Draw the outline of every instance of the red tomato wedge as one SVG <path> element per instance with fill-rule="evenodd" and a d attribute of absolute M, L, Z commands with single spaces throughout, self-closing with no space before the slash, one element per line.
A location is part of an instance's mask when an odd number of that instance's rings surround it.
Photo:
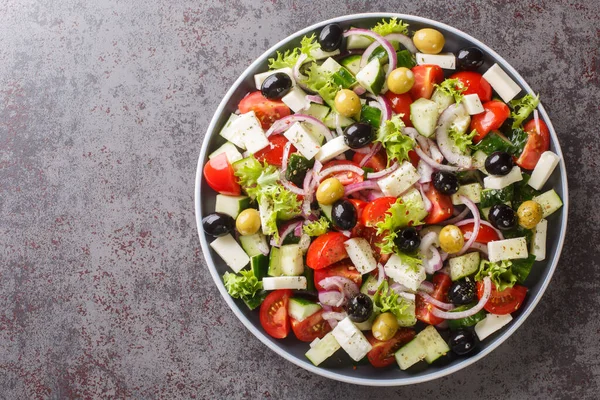
<path fill-rule="evenodd" d="M 268 294 L 261 305 L 259 319 L 264 330 L 271 336 L 275 338 L 282 339 L 288 336 L 290 329 L 290 324 L 289 317 L 287 312 L 289 299 L 292 295 L 292 291 L 287 289 L 285 290 L 277 290 Z"/>
<path fill-rule="evenodd" d="M 451 198 L 450 196 L 444 195 L 437 191 L 431 183 L 423 192 L 433 205 L 425 220 L 425 224 L 436 224 L 450 218 L 453 214 L 454 209 Z"/>
<path fill-rule="evenodd" d="M 269 145 L 263 149 L 259 151 L 254 154 L 255 158 L 261 162 L 267 162 L 268 164 L 280 167 L 282 166 L 282 160 L 283 156 L 284 148 L 288 141 L 283 135 L 278 134 L 276 135 L 271 135 L 269 138 Z M 297 149 L 292 145 L 290 149 L 289 155 L 297 151 Z"/>
<path fill-rule="evenodd" d="M 539 122 L 539 128 L 540 132 L 537 131 L 535 120 L 530 120 L 524 125 L 523 129 L 528 133 L 529 137 L 522 153 L 516 161 L 517 165 L 525 169 L 532 170 L 534 169 L 542 154 L 550 148 L 550 137 L 549 130 L 546 124 L 540 119 Z"/>
<path fill-rule="evenodd" d="M 490 131 L 499 129 L 510 115 L 510 109 L 503 101 L 493 100 L 483 104 L 484 112 L 472 116 L 470 126 L 470 130 L 476 129 L 477 133 L 473 139 L 474 143 L 479 143 Z"/>
<path fill-rule="evenodd" d="M 331 327 L 328 322 L 323 319 L 322 315 L 325 310 L 321 310 L 316 313 L 308 317 L 302 321 L 298 321 L 290 317 L 291 327 L 297 339 L 304 342 L 311 342 L 317 338 L 323 338 L 327 333 L 331 331 Z"/>
<path fill-rule="evenodd" d="M 373 366 L 377 368 L 381 368 L 386 367 L 395 363 L 395 352 L 405 344 L 412 340 L 415 336 L 415 332 L 413 329 L 405 328 L 399 328 L 396 334 L 390 339 L 386 341 L 376 340 L 370 332 L 365 336 L 372 346 L 372 348 L 367 355 L 368 359 Z"/>
<path fill-rule="evenodd" d="M 502 291 L 497 291 L 495 284 L 492 283 L 492 290 L 490 298 L 484 307 L 485 310 L 493 314 L 499 315 L 503 315 L 511 313 L 519 309 L 525 298 L 528 290 L 525 286 L 515 285 L 511 288 L 507 288 Z M 477 282 L 477 290 L 478 298 L 482 297 L 484 290 L 483 282 Z"/>
<path fill-rule="evenodd" d="M 413 66 L 412 71 L 414 75 L 415 82 L 410 92 L 412 99 L 415 100 L 422 98 L 430 99 L 435 88 L 434 84 L 440 84 L 444 79 L 444 74 L 442 69 L 438 65 L 428 64 Z"/>
<path fill-rule="evenodd" d="M 364 209 L 368 203 L 362 200 L 356 199 L 348 199 L 354 206 L 357 212 L 357 218 L 359 221 L 361 217 L 364 210 Z"/>
<path fill-rule="evenodd" d="M 467 89 L 463 93 L 463 95 L 473 94 L 477 94 L 481 101 L 482 102 L 486 102 L 491 100 L 492 96 L 492 88 L 491 86 L 480 73 L 475 72 L 471 71 L 463 71 L 452 74 L 449 79 L 458 79 Z"/>
<path fill-rule="evenodd" d="M 492 241 L 500 240 L 500 238 L 496 231 L 492 228 L 486 225 L 481 224 L 477 237 L 475 240 L 475 242 L 486 244 Z M 469 223 L 459 227 L 463 234 L 466 243 L 469 239 L 473 231 L 474 223 Z"/>
<path fill-rule="evenodd" d="M 204 167 L 203 172 L 205 178 L 209 186 L 214 190 L 222 194 L 235 196 L 241 194 L 241 188 L 236 179 L 232 165 L 229 162 L 225 153 L 222 153 L 210 159 Z"/>
<path fill-rule="evenodd" d="M 317 290 L 325 290 L 319 283 L 324 279 L 328 277 L 335 276 L 339 276 L 350 279 L 357 284 L 360 289 L 362 282 L 362 275 L 354 266 L 349 260 L 344 260 L 325 268 L 316 270 L 314 272 L 314 285 Z"/>
<path fill-rule="evenodd" d="M 418 154 L 413 150 L 410 150 L 408 153 L 409 158 L 412 165 L 416 168 L 417 168 L 420 158 Z"/>
<path fill-rule="evenodd" d="M 348 257 L 344 244 L 344 243 L 348 238 L 340 232 L 329 232 L 316 238 L 309 247 L 306 259 L 306 264 L 311 268 L 316 270 L 325 268 Z"/>
<path fill-rule="evenodd" d="M 382 149 L 367 161 L 367 162 L 363 167 L 372 169 L 375 173 L 386 169 L 387 165 L 387 156 L 384 149 Z M 352 161 L 358 165 L 359 165 L 362 160 L 367 156 L 367 154 L 355 153 L 353 157 Z"/>
<path fill-rule="evenodd" d="M 360 221 L 366 227 L 375 227 L 378 222 L 384 221 L 387 211 L 390 209 L 391 205 L 395 203 L 398 198 L 388 196 L 379 198 L 367 204 L 363 211 Z"/>
<path fill-rule="evenodd" d="M 431 325 L 437 325 L 444 321 L 444 319 L 437 317 L 431 313 L 431 305 L 423 300 L 423 298 L 417 294 L 416 297 L 416 316 L 418 320 Z M 452 284 L 451 278 L 447 274 L 438 273 L 433 276 L 434 291 L 431 296 L 440 301 L 446 302 L 446 297 L 449 289 Z"/>
<path fill-rule="evenodd" d="M 264 97 L 260 91 L 256 91 L 249 94 L 241 100 L 238 106 L 239 111 L 243 114 L 254 110 L 256 116 L 259 120 L 263 129 L 267 129 L 276 121 L 291 114 L 291 110 L 280 100 L 271 100 Z"/>
<path fill-rule="evenodd" d="M 399 94 L 395 94 L 389 90 L 383 95 L 390 103 L 392 110 L 397 114 L 403 114 L 401 118 L 407 127 L 413 127 L 412 123 L 410 119 L 410 105 L 412 104 L 413 100 L 410 93 Z"/>

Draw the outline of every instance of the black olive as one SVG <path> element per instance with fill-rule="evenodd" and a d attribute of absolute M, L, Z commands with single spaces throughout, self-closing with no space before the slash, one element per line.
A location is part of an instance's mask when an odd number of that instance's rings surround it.
<path fill-rule="evenodd" d="M 473 332 L 466 330 L 457 330 L 459 331 L 452 332 L 449 339 L 449 346 L 453 352 L 459 355 L 465 355 L 469 353 L 475 349 L 477 342 L 477 340 Z"/>
<path fill-rule="evenodd" d="M 468 279 L 459 280 L 453 283 L 449 290 L 448 294 L 448 298 L 453 304 L 457 305 L 461 305 L 468 304 L 474 301 L 476 296 L 476 286 L 474 281 L 467 278 Z"/>
<path fill-rule="evenodd" d="M 278 72 L 268 76 L 263 82 L 261 88 L 261 92 L 263 96 L 269 99 L 279 99 L 286 95 L 291 89 L 293 84 L 290 76 L 285 73 Z"/>
<path fill-rule="evenodd" d="M 459 189 L 459 182 L 458 178 L 455 173 L 444 171 L 438 171 L 433 174 L 433 187 L 441 193 L 446 195 L 450 195 L 456 193 Z"/>
<path fill-rule="evenodd" d="M 483 65 L 484 61 L 484 54 L 479 48 L 475 47 L 471 47 L 460 50 L 457 57 L 457 64 L 459 69 L 464 70 L 472 71 L 476 70 Z"/>
<path fill-rule="evenodd" d="M 350 148 L 355 149 L 361 148 L 369 144 L 373 141 L 374 137 L 374 133 L 372 125 L 365 123 L 358 122 L 351 125 L 346 128 L 343 133 L 345 142 Z"/>
<path fill-rule="evenodd" d="M 342 41 L 343 35 L 343 31 L 339 24 L 329 24 L 322 29 L 318 37 L 318 41 L 321 46 L 322 50 L 329 52 L 336 50 L 340 47 Z"/>
<path fill-rule="evenodd" d="M 497 228 L 501 230 L 505 230 L 513 228 L 516 224 L 517 220 L 515 211 L 512 208 L 505 204 L 498 204 L 491 207 L 488 216 L 490 223 Z"/>
<path fill-rule="evenodd" d="M 332 211 L 332 219 L 333 225 L 339 229 L 344 230 L 349 230 L 353 228 L 356 224 L 357 220 L 357 214 L 356 209 L 350 201 L 346 200 L 338 200 L 333 204 Z"/>
<path fill-rule="evenodd" d="M 402 230 L 398 232 L 397 236 L 394 242 L 400 251 L 407 253 L 411 253 L 417 250 L 420 244 L 421 240 L 419 235 L 417 231 L 414 227 L 410 227 Z"/>
<path fill-rule="evenodd" d="M 514 166 L 514 162 L 512 156 L 506 152 L 496 151 L 491 154 L 486 158 L 485 163 L 485 168 L 487 172 L 493 175 L 505 176 L 511 171 Z"/>
<path fill-rule="evenodd" d="M 223 236 L 234 231 L 235 225 L 235 220 L 229 215 L 222 213 L 213 213 L 206 216 L 202 219 L 202 223 L 205 233 L 212 236 L 217 237 Z"/>
<path fill-rule="evenodd" d="M 369 319 L 373 311 L 373 304 L 371 298 L 367 295 L 363 293 L 359 293 L 351 299 L 346 306 L 346 311 L 351 321 L 359 323 L 366 321 Z"/>

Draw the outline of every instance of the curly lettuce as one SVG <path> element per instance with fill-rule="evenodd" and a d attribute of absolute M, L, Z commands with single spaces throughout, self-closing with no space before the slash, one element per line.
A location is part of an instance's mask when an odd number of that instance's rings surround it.
<path fill-rule="evenodd" d="M 313 221 L 303 227 L 303 232 L 308 235 L 314 237 L 319 236 L 324 234 L 328 231 L 329 227 L 329 221 L 325 217 L 321 217 L 319 220 Z"/>
<path fill-rule="evenodd" d="M 454 143 L 457 148 L 463 153 L 465 153 L 470 150 L 470 149 L 473 144 L 473 138 L 477 135 L 477 131 L 475 129 L 468 133 L 464 133 L 459 130 L 454 126 L 451 126 L 448 132 L 449 137 Z"/>
<path fill-rule="evenodd" d="M 482 260 L 480 264 L 479 269 L 475 277 L 475 281 L 482 281 L 484 277 L 489 276 L 491 280 L 495 285 L 497 290 L 501 291 L 514 286 L 517 282 L 517 276 L 512 271 L 512 261 L 507 260 L 503 260 L 499 263 Z"/>
<path fill-rule="evenodd" d="M 373 297 L 373 303 L 376 309 L 381 313 L 390 312 L 398 319 L 401 326 L 410 326 L 416 324 L 414 303 L 390 289 L 387 280 L 384 280 Z"/>
<path fill-rule="evenodd" d="M 510 116 L 513 120 L 512 128 L 515 129 L 521 126 L 521 125 L 529 116 L 533 111 L 539 104 L 539 95 L 535 96 L 531 94 L 524 95 L 524 97 L 510 101 L 510 105 L 513 110 Z"/>
<path fill-rule="evenodd" d="M 307 80 L 303 82 L 309 89 L 319 94 L 329 106 L 334 107 L 336 94 L 341 88 L 341 86 L 337 85 L 334 81 L 332 72 L 326 70 L 316 63 L 314 63 L 307 69 Z"/>
<path fill-rule="evenodd" d="M 382 36 L 385 36 L 392 33 L 400 33 L 406 35 L 408 34 L 408 24 L 404 23 L 403 21 L 396 18 L 392 18 L 387 21 L 384 19 L 380 22 L 375 25 L 371 30 L 376 33 Z"/>
<path fill-rule="evenodd" d="M 316 39 L 314 32 L 311 36 L 304 36 L 301 40 L 300 46 L 293 49 L 289 49 L 282 53 L 277 50 L 276 57 L 268 59 L 269 69 L 273 70 L 288 67 L 293 68 L 297 62 L 301 54 L 307 54 L 307 61 L 311 61 L 315 59 L 311 55 L 314 51 L 320 49 L 320 45 Z"/>
<path fill-rule="evenodd" d="M 423 225 L 422 216 L 427 214 L 424 208 L 424 203 L 416 201 L 416 198 L 410 198 L 399 198 L 391 206 L 387 212 L 384 220 L 376 224 L 377 232 L 378 235 L 383 235 L 382 241 L 378 244 L 383 254 L 390 254 L 396 252 L 397 248 L 394 242 L 398 234 L 398 230 L 410 226 Z"/>
<path fill-rule="evenodd" d="M 414 148 L 415 142 L 412 138 L 402 133 L 402 128 L 405 126 L 401 118 L 400 114 L 393 116 L 391 119 L 386 121 L 380 128 L 377 135 L 376 141 L 380 142 L 386 151 L 388 158 L 388 165 L 390 165 L 393 160 L 397 160 L 398 163 L 409 159 L 408 152 Z"/>
<path fill-rule="evenodd" d="M 467 90 L 463 83 L 457 79 L 446 79 L 440 84 L 436 84 L 434 85 L 437 89 L 443 93 L 448 96 L 452 96 L 457 104 L 461 102 L 464 97 L 463 92 Z"/>
<path fill-rule="evenodd" d="M 242 270 L 239 274 L 235 274 L 227 272 L 223 275 L 224 284 L 229 294 L 234 298 L 238 298 L 245 299 L 253 297 L 262 290 L 262 282 L 259 281 L 251 270 Z"/>

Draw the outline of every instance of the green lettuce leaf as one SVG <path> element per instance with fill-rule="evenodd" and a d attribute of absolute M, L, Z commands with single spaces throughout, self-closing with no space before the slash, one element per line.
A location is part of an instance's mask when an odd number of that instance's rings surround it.
<path fill-rule="evenodd" d="M 403 21 L 396 18 L 392 18 L 386 22 L 385 18 L 374 27 L 373 26 L 372 31 L 382 36 L 385 36 L 392 33 L 400 33 L 406 35 L 408 34 L 408 24 L 404 23 Z"/>
<path fill-rule="evenodd" d="M 455 145 L 462 153 L 466 153 L 471 147 L 473 143 L 472 140 L 477 134 L 477 132 L 474 128 L 469 134 L 460 132 L 453 124 L 448 131 L 449 138 L 453 141 Z"/>
<path fill-rule="evenodd" d="M 407 202 L 402 198 L 398 198 L 394 204 L 392 204 L 386 215 L 384 220 L 376 224 L 377 234 L 383 236 L 382 242 L 378 244 L 383 254 L 395 253 L 397 249 L 394 241 L 397 237 L 397 231 L 408 226 L 416 226 L 424 223 L 418 217 L 424 214 L 423 202 L 419 203 L 411 199 Z"/>
<path fill-rule="evenodd" d="M 311 90 L 319 94 L 327 104 L 333 107 L 336 94 L 341 88 L 341 86 L 335 84 L 331 72 L 325 71 L 321 66 L 314 62 L 307 70 L 307 80 L 303 83 Z"/>
<path fill-rule="evenodd" d="M 495 284 L 497 291 L 501 291 L 514 286 L 518 279 L 517 275 L 514 274 L 511 267 L 512 265 L 512 261 L 504 260 L 499 263 L 491 262 L 486 260 L 482 260 L 478 271 L 475 277 L 475 281 L 481 281 L 485 276 L 489 276 L 492 282 Z"/>
<path fill-rule="evenodd" d="M 395 160 L 400 163 L 405 160 L 409 159 L 408 152 L 414 148 L 415 142 L 412 138 L 402 133 L 402 128 L 405 126 L 401 118 L 400 114 L 394 116 L 389 120 L 385 121 L 384 125 L 380 127 L 377 136 L 376 141 L 380 142 L 386 151 L 388 156 L 388 166 Z"/>
<path fill-rule="evenodd" d="M 329 221 L 325 217 L 321 217 L 319 220 L 311 222 L 303 227 L 303 232 L 308 235 L 314 237 L 319 236 L 324 234 L 328 231 L 329 225 Z"/>
<path fill-rule="evenodd" d="M 269 69 L 273 70 L 288 67 L 293 68 L 298 60 L 299 56 L 305 53 L 308 57 L 306 61 L 312 61 L 315 59 L 310 54 L 315 50 L 320 49 L 320 45 L 316 39 L 314 32 L 311 36 L 304 36 L 301 40 L 300 47 L 289 50 L 289 49 L 282 53 L 282 52 L 277 51 L 275 58 L 268 58 Z"/>
<path fill-rule="evenodd" d="M 531 94 L 524 95 L 524 97 L 510 101 L 510 105 L 513 110 L 510 116 L 513 120 L 512 128 L 515 129 L 521 126 L 521 125 L 529 116 L 538 105 L 539 103 L 539 95 L 535 96 Z"/>
<path fill-rule="evenodd" d="M 384 280 L 373 297 L 374 308 L 382 313 L 386 312 L 390 312 L 401 322 L 401 326 L 410 326 L 416 324 L 414 304 L 407 299 L 390 289 L 387 280 Z"/>
<path fill-rule="evenodd" d="M 262 290 L 262 282 L 259 281 L 251 270 L 242 270 L 239 274 L 235 274 L 227 272 L 223 275 L 224 284 L 229 294 L 234 298 L 249 298 L 253 297 Z"/>
<path fill-rule="evenodd" d="M 446 79 L 440 84 L 433 85 L 439 90 L 448 96 L 452 96 L 457 104 L 461 102 L 464 96 L 463 92 L 467 90 L 463 83 L 457 79 Z"/>

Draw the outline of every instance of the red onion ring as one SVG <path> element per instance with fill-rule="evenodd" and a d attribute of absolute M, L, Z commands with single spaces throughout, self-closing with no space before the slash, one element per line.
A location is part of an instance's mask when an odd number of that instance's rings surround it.
<path fill-rule="evenodd" d="M 390 174 L 399 168 L 400 164 L 396 162 L 394 162 L 391 166 L 385 169 L 378 172 L 367 173 L 366 178 L 369 179 L 377 179 L 382 178 Z"/>
<path fill-rule="evenodd" d="M 461 168 L 453 166 L 441 164 L 435 161 L 430 157 L 417 145 L 414 149 L 421 159 L 435 169 L 440 170 L 453 172 L 457 172 L 463 170 Z"/>
<path fill-rule="evenodd" d="M 286 173 L 282 173 L 280 176 L 280 181 L 283 186 L 288 190 L 293 193 L 298 195 L 303 196 L 305 195 L 305 191 L 299 188 L 295 185 L 286 179 L 285 174 Z"/>
<path fill-rule="evenodd" d="M 346 196 L 350 194 L 364 190 L 375 190 L 379 189 L 379 187 L 375 181 L 366 181 L 350 184 L 346 186 L 345 187 L 345 194 Z"/>
<path fill-rule="evenodd" d="M 427 249 L 432 255 L 428 258 L 423 259 L 423 265 L 425 269 L 426 273 L 431 275 L 438 271 L 442 268 L 443 264 L 440 254 L 438 250 L 435 246 L 431 246 Z"/>
<path fill-rule="evenodd" d="M 319 182 L 326 177 L 334 173 L 347 171 L 356 173 L 360 176 L 364 176 L 364 170 L 361 168 L 351 164 L 344 164 L 340 165 L 335 165 L 327 168 L 323 170 L 319 173 L 317 178 Z"/>
<path fill-rule="evenodd" d="M 435 244 L 437 240 L 438 235 L 437 233 L 432 231 L 428 233 L 421 238 L 421 242 L 419 246 L 419 250 L 422 254 L 423 253 Z"/>
<path fill-rule="evenodd" d="M 417 167 L 417 172 L 418 172 L 420 176 L 419 183 L 423 184 L 428 183 L 432 181 L 433 168 L 428 164 L 422 160 L 419 160 Z"/>
<path fill-rule="evenodd" d="M 300 68 L 308 58 L 307 54 L 302 53 L 299 57 L 296 63 L 293 68 L 292 74 L 297 85 L 301 87 L 301 88 L 305 90 L 310 91 L 310 89 L 302 82 L 307 81 L 308 77 L 300 73 Z"/>
<path fill-rule="evenodd" d="M 470 211 L 470 208 L 466 208 L 455 217 L 449 220 L 444 221 L 439 223 L 441 225 L 453 225 L 457 223 L 462 221 Z"/>
<path fill-rule="evenodd" d="M 367 29 L 354 28 L 350 29 L 343 34 L 344 37 L 348 37 L 354 35 L 360 35 L 369 37 L 373 39 L 381 44 L 388 54 L 388 68 L 386 73 L 386 77 L 396 68 L 397 64 L 397 57 L 396 52 L 393 46 L 384 38 L 380 35 L 372 31 Z M 364 52 L 363 55 L 364 58 Z"/>
<path fill-rule="evenodd" d="M 431 155 L 432 159 L 433 159 L 437 162 L 442 163 L 444 159 L 444 157 L 437 145 L 434 141 L 428 138 L 426 139 L 428 151 Z"/>
<path fill-rule="evenodd" d="M 480 311 L 485 305 L 489 299 L 491 294 L 492 287 L 492 283 L 490 278 L 487 275 L 483 280 L 484 287 L 484 291 L 482 296 L 477 304 L 473 307 L 471 309 L 459 312 L 448 312 L 442 311 L 434 307 L 431 307 L 431 313 L 437 317 L 449 320 L 453 320 L 465 318 L 474 315 Z"/>
<path fill-rule="evenodd" d="M 372 190 L 374 191 L 369 191 L 367 194 L 367 201 L 372 201 L 385 196 L 384 195 L 380 190 Z"/>
<path fill-rule="evenodd" d="M 468 114 L 462 104 L 453 104 L 443 111 L 439 118 L 438 125 L 436 132 L 436 136 L 437 144 L 443 156 L 447 159 L 449 163 L 457 165 L 464 168 L 470 168 L 472 165 L 472 158 L 459 152 L 449 136 L 448 131 L 452 123 L 459 117 L 467 116 Z"/>
<path fill-rule="evenodd" d="M 335 291 L 320 291 L 318 294 L 318 299 L 321 304 L 330 306 L 335 307 L 340 307 L 344 304 L 345 300 L 344 296 L 341 292 Z"/>
<path fill-rule="evenodd" d="M 297 221 L 290 221 L 282 226 L 280 229 L 279 235 L 279 239 L 277 241 L 271 240 L 271 245 L 275 247 L 281 247 L 282 244 L 284 240 L 287 235 L 295 230 L 297 226 L 302 224 L 303 222 L 304 221 L 299 221 L 295 220 Z"/>
<path fill-rule="evenodd" d="M 359 166 L 362 167 L 366 165 L 370 159 L 378 153 L 382 147 L 381 143 L 377 142 L 374 146 L 371 147 L 371 152 L 360 161 Z"/>
<path fill-rule="evenodd" d="M 363 68 L 369 61 L 370 56 L 371 56 L 375 49 L 382 45 L 377 41 L 375 41 L 372 43 L 366 48 L 361 57 L 360 64 L 360 68 Z"/>
<path fill-rule="evenodd" d="M 329 290 L 333 288 L 338 288 L 340 292 L 344 293 L 347 298 L 350 298 L 354 296 L 359 293 L 359 289 L 355 282 L 347 278 L 339 276 L 331 276 L 321 280 L 318 285 L 322 287 L 326 290 Z"/>
<path fill-rule="evenodd" d="M 355 93 L 356 94 L 359 96 L 363 95 L 366 91 L 366 89 L 361 86 L 356 86 L 353 90 Z"/>
<path fill-rule="evenodd" d="M 451 310 L 455 308 L 454 304 L 449 303 L 445 303 L 436 299 L 425 292 L 417 292 L 417 294 L 423 298 L 423 300 L 430 304 L 443 310 Z"/>
<path fill-rule="evenodd" d="M 435 287 L 432 282 L 427 281 L 423 281 L 420 285 L 418 289 L 420 291 L 430 294 L 434 292 L 435 288 Z"/>
<path fill-rule="evenodd" d="M 308 115 L 300 114 L 293 114 L 280 119 L 275 122 L 269 129 L 265 134 L 268 138 L 272 134 L 277 134 L 282 133 L 289 129 L 293 123 L 298 122 L 302 122 L 309 123 L 315 126 L 321 134 L 325 137 L 326 141 L 329 141 L 333 138 L 329 129 L 329 128 L 316 118 Z"/>
<path fill-rule="evenodd" d="M 288 160 L 291 147 L 291 142 L 288 141 L 284 147 L 284 149 L 282 157 L 282 173 L 286 173 L 285 172 L 287 169 Z"/>
<path fill-rule="evenodd" d="M 416 54 L 418 51 L 411 38 L 403 34 L 399 33 L 393 33 L 385 36 L 384 37 L 386 40 L 391 41 L 389 40 L 397 41 L 409 51 L 413 54 Z"/>
<path fill-rule="evenodd" d="M 395 282 L 389 288 L 397 294 L 414 293 L 414 291 L 399 283 Z"/>
<path fill-rule="evenodd" d="M 427 183 L 425 184 L 419 184 L 419 190 L 423 200 L 425 209 L 428 213 L 431 212 L 432 207 L 433 207 L 432 203 L 427 196 L 426 197 L 425 191 L 429 189 L 429 184 Z"/>
<path fill-rule="evenodd" d="M 468 197 L 461 195 L 459 197 L 464 204 L 468 207 L 473 215 L 474 219 L 474 225 L 473 230 L 471 236 L 468 240 L 463 246 L 463 248 L 456 254 L 459 256 L 465 253 L 471 246 L 475 241 L 478 235 L 480 228 L 481 217 L 479 211 L 478 207 Z"/>
<path fill-rule="evenodd" d="M 311 102 L 313 103 L 320 104 L 320 105 L 324 104 L 324 101 L 320 95 L 306 95 L 306 99 Z"/>
<path fill-rule="evenodd" d="M 485 254 L 485 255 L 489 255 L 488 254 L 487 244 L 484 244 L 476 242 L 472 244 L 470 248 L 473 249 L 477 250 Z"/>

